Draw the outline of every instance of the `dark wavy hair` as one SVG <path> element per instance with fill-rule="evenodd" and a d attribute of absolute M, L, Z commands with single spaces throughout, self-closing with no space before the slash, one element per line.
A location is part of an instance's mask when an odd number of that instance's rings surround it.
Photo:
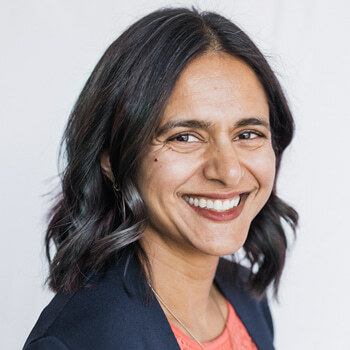
<path fill-rule="evenodd" d="M 147 260 L 139 240 L 147 223 L 147 213 L 135 181 L 139 162 L 143 150 L 150 142 L 161 120 L 165 106 L 179 76 L 189 62 L 199 56 L 209 52 L 221 52 L 229 54 L 242 60 L 253 70 L 264 88 L 269 106 L 273 148 L 276 156 L 278 171 L 284 150 L 292 140 L 294 129 L 294 122 L 284 94 L 277 79 L 262 53 L 242 30 L 225 17 L 212 12 L 200 12 L 193 8 L 164 8 L 147 15 L 132 25 L 107 49 L 88 79 L 71 113 L 62 139 L 61 152 L 66 164 L 61 175 L 61 190 L 50 212 L 45 240 L 50 269 L 48 281 L 50 288 L 55 291 L 72 292 L 83 287 L 86 276 L 93 271 L 103 270 L 111 260 L 124 252 Z M 272 282 L 276 293 L 284 264 L 287 245 L 285 229 L 287 223 L 295 233 L 298 217 L 296 211 L 277 197 L 275 185 L 273 192 L 263 208 L 252 222 L 248 236 L 243 248 L 251 267 L 247 285 L 252 294 L 263 296 L 267 288 Z M 113 190 L 113 184 L 101 169 L 100 155 L 109 151 L 112 172 L 119 191 Z M 52 243 L 55 247 L 55 254 L 52 258 Z"/>

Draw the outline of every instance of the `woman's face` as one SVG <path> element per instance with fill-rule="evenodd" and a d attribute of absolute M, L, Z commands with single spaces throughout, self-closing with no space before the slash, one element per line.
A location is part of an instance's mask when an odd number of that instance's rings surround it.
<path fill-rule="evenodd" d="M 178 80 L 166 107 L 163 118 L 153 141 L 142 158 L 138 174 L 138 186 L 149 214 L 149 223 L 142 237 L 148 241 L 156 240 L 169 247 L 193 254 L 194 252 L 218 256 L 233 253 L 241 247 L 246 239 L 251 222 L 264 205 L 269 197 L 273 187 L 275 172 L 275 155 L 272 147 L 269 120 L 269 108 L 263 88 L 254 73 L 245 63 L 227 54 L 210 53 L 199 57 L 189 63 Z"/>

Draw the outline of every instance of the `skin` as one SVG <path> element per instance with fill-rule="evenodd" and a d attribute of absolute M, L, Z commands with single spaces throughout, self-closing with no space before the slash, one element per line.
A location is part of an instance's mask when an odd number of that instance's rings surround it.
<path fill-rule="evenodd" d="M 275 175 L 275 155 L 272 147 L 269 123 L 269 109 L 264 90 L 251 68 L 240 60 L 227 54 L 215 52 L 202 55 L 188 64 L 178 80 L 167 104 L 158 132 L 146 151 L 139 168 L 137 184 L 149 214 L 149 223 L 141 240 L 151 264 L 153 286 L 169 307 L 202 343 L 215 338 L 223 331 L 228 310 L 225 299 L 213 283 L 215 273 L 220 256 L 236 252 L 245 242 L 251 222 L 267 201 L 271 193 Z M 242 212 L 233 220 L 215 221 L 199 215 L 183 198 L 188 195 L 206 198 L 207 194 L 227 194 L 239 192 L 247 193 Z M 163 309 L 170 322 L 186 332 L 164 307 Z M 183 121 L 198 120 L 200 125 L 185 126 Z M 107 158 L 102 158 L 102 168 L 108 171 L 109 166 Z M 176 123 L 184 126 L 165 127 Z M 219 311 L 215 299 L 219 305 L 224 318 Z"/>

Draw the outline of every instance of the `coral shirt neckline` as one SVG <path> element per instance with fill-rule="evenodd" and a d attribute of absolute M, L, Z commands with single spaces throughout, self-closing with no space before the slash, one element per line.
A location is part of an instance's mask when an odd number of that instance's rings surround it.
<path fill-rule="evenodd" d="M 206 350 L 232 350 L 230 336 L 228 332 L 228 328 L 230 331 L 234 347 L 235 349 L 239 345 L 239 349 L 250 350 L 257 350 L 255 345 L 243 324 L 237 315 L 231 304 L 227 300 L 228 308 L 227 327 L 225 327 L 221 334 L 217 337 L 211 341 L 202 343 L 202 344 Z M 191 338 L 185 334 L 178 328 L 175 325 L 171 324 L 170 325 L 179 345 L 181 350 L 202 350 L 199 344 Z"/>

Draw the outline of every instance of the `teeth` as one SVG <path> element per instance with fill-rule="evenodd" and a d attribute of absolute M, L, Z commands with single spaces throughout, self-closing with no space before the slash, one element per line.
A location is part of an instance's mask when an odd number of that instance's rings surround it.
<path fill-rule="evenodd" d="M 207 203 L 207 201 L 203 199 L 200 199 L 199 202 L 199 207 L 204 208 L 206 207 Z"/>
<path fill-rule="evenodd" d="M 238 205 L 240 201 L 240 197 L 238 196 L 236 197 L 233 199 L 232 199 L 230 203 L 231 207 L 234 207 Z"/>
<path fill-rule="evenodd" d="M 229 200 L 225 200 L 222 206 L 223 211 L 224 210 L 228 210 L 230 207 L 230 201 Z"/>
<path fill-rule="evenodd" d="M 203 198 L 194 198 L 186 196 L 183 198 L 190 204 L 194 206 L 202 208 L 216 211 L 221 212 L 226 211 L 235 207 L 240 203 L 240 196 L 236 196 L 231 200 L 225 200 L 223 201 L 218 199 L 213 201 L 211 200 L 207 200 Z"/>
<path fill-rule="evenodd" d="M 223 205 L 221 200 L 215 200 L 214 203 L 214 209 L 217 211 L 222 211 L 222 209 Z"/>

